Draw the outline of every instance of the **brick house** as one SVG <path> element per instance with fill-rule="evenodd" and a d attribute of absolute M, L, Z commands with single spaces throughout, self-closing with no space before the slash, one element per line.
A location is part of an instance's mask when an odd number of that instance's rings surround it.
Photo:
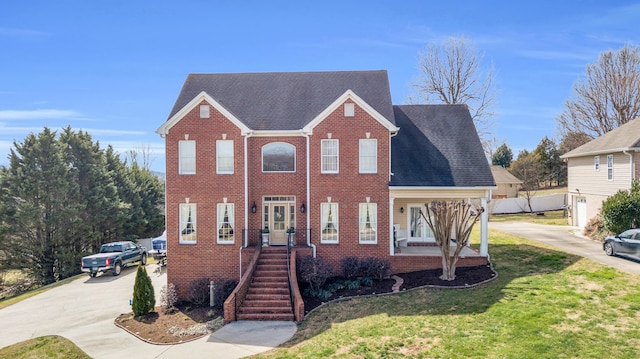
<path fill-rule="evenodd" d="M 392 106 L 387 71 L 344 71 L 340 72 L 193 74 L 188 76 L 168 119 L 157 131 L 166 140 L 166 221 L 168 248 L 171 263 L 167 268 L 168 282 L 178 285 L 181 297 L 192 280 L 199 279 L 243 278 L 252 274 L 256 253 L 272 247 L 291 245 L 298 257 L 310 254 L 329 260 L 338 271 L 344 256 L 368 257 L 373 256 L 389 260 L 395 273 L 441 267 L 441 258 L 426 250 L 433 241 L 428 228 L 417 215 L 423 204 L 433 199 L 462 199 L 474 201 L 485 208 L 495 184 L 468 109 L 462 105 L 422 105 Z M 485 264 L 488 257 L 487 214 L 482 214 L 480 251 L 472 251 L 459 262 L 461 266 Z M 290 237 L 286 230 L 295 227 L 295 236 Z M 268 238 L 260 233 L 265 228 L 269 229 Z"/>

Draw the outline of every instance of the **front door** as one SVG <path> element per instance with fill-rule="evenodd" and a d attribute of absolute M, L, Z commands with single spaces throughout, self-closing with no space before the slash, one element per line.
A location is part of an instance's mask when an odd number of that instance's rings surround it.
<path fill-rule="evenodd" d="M 287 227 L 288 209 L 289 206 L 285 204 L 270 204 L 269 208 L 271 213 L 270 233 L 271 233 L 270 239 L 271 245 L 287 245 L 287 235 L 286 231 Z"/>
<path fill-rule="evenodd" d="M 408 225 L 407 225 L 409 237 L 408 240 L 410 242 L 434 242 L 433 234 L 426 222 L 420 213 L 424 206 L 416 204 L 409 204 L 408 207 L 409 214 L 408 217 Z"/>

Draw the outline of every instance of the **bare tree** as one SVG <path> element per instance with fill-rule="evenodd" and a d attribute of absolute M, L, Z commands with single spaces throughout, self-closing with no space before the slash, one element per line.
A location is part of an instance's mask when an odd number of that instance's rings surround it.
<path fill-rule="evenodd" d="M 558 118 L 558 125 L 560 133 L 564 136 L 572 132 L 584 133 L 594 138 L 602 135 L 635 118 L 640 115 L 640 54 L 637 47 L 629 44 L 617 51 L 609 50 L 600 54 L 597 63 L 587 65 L 585 77 L 575 82 L 573 86 L 573 97 L 565 102 L 565 108 Z"/>
<path fill-rule="evenodd" d="M 137 148 L 128 150 L 126 153 L 127 158 L 130 165 L 136 164 L 139 167 L 148 171 L 150 170 L 151 165 L 153 161 L 151 157 L 151 152 L 150 145 L 146 144 L 140 144 Z"/>
<path fill-rule="evenodd" d="M 516 161 L 512 162 L 508 171 L 523 182 L 520 191 L 524 192 L 528 207 L 528 212 L 533 212 L 532 209 L 531 201 L 539 187 L 540 179 L 540 175 L 542 171 L 539 161 L 534 153 L 530 153 L 524 149 L 520 153 Z M 522 207 L 523 212 L 527 210 Z"/>
<path fill-rule="evenodd" d="M 447 104 L 464 104 L 468 107 L 479 135 L 484 145 L 490 133 L 491 119 L 494 115 L 491 109 L 496 99 L 496 91 L 493 86 L 494 78 L 493 65 L 486 69 L 480 68 L 484 55 L 478 53 L 473 42 L 464 37 L 449 37 L 440 44 L 429 44 L 419 56 L 420 77 L 415 85 L 423 98 L 429 103 L 439 102 Z M 409 98 L 413 102 L 415 98 Z"/>
<path fill-rule="evenodd" d="M 432 201 L 431 204 L 425 204 L 426 214 L 421 211 L 422 216 L 433 232 L 436 242 L 440 248 L 442 253 L 442 259 L 443 273 L 440 279 L 450 281 L 455 279 L 455 272 L 456 266 L 460 253 L 469 243 L 469 237 L 474 225 L 479 219 L 484 208 L 473 210 L 471 204 L 463 201 Z M 456 246 L 452 255 L 451 253 L 451 245 L 452 237 L 456 242 Z"/>

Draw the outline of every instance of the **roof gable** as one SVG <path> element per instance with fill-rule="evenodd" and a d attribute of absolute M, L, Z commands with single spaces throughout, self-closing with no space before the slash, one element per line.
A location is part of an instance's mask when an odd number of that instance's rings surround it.
<path fill-rule="evenodd" d="M 599 154 L 604 153 L 618 152 L 634 150 L 636 151 L 640 150 L 640 119 L 636 118 L 597 138 L 561 156 L 561 158 L 568 158 Z"/>
<path fill-rule="evenodd" d="M 394 107 L 395 123 L 400 129 L 397 135 L 392 138 L 392 175 L 391 186 L 460 187 L 494 187 L 495 183 L 492 175 L 479 138 L 468 109 L 465 105 L 404 105 Z"/>
<path fill-rule="evenodd" d="M 490 168 L 496 184 L 507 183 L 513 184 L 514 183 L 520 184 L 524 183 L 516 177 L 503 167 L 499 165 L 492 165 Z"/>

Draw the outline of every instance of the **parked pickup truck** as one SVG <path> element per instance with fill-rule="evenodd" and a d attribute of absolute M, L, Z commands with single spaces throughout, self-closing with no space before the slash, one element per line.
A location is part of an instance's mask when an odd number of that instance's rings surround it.
<path fill-rule="evenodd" d="M 146 248 L 129 241 L 107 243 L 102 245 L 98 254 L 83 257 L 81 261 L 81 271 L 89 273 L 90 277 L 95 277 L 98 273 L 111 271 L 113 276 L 119 275 L 123 267 L 139 261 L 142 265 L 146 265 L 147 257 L 147 252 Z"/>

